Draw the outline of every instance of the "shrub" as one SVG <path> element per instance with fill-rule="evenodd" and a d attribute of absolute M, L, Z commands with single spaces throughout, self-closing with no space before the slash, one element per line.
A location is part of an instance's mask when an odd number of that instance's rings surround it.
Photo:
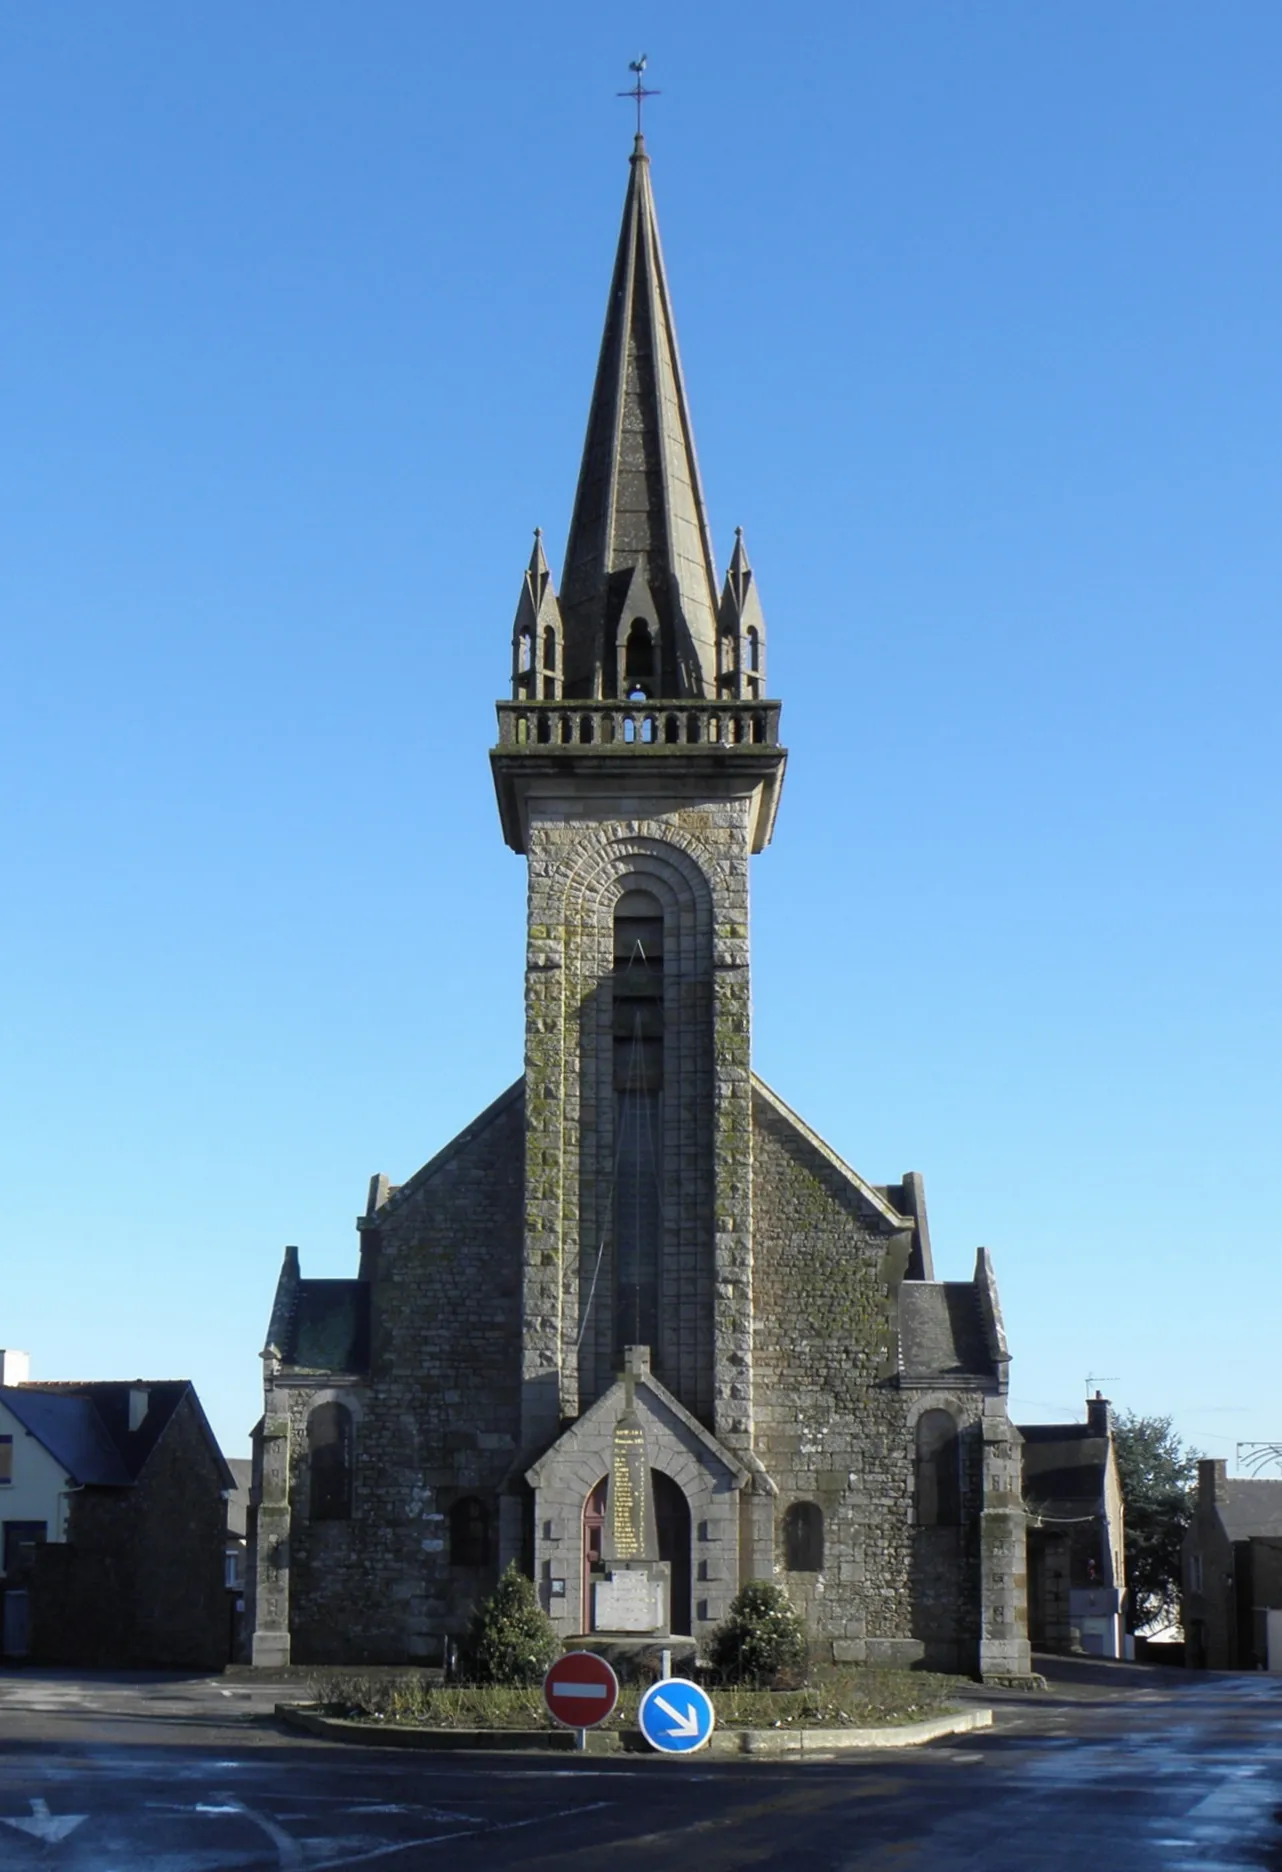
<path fill-rule="evenodd" d="M 510 1562 L 491 1596 L 478 1610 L 464 1647 L 463 1670 L 467 1682 L 482 1685 L 528 1686 L 539 1684 L 549 1666 L 563 1649 L 554 1628 L 540 1606 L 534 1585 Z"/>
<path fill-rule="evenodd" d="M 753 1581 L 743 1587 L 732 1602 L 728 1617 L 713 1633 L 709 1648 L 711 1663 L 724 1683 L 785 1688 L 804 1683 L 807 1664 L 807 1643 L 803 1622 L 781 1587 L 769 1581 Z"/>

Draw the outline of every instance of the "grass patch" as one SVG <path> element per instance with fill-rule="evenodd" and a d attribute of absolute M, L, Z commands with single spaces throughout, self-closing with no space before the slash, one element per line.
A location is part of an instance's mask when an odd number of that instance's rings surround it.
<path fill-rule="evenodd" d="M 877 1727 L 923 1720 L 949 1707 L 964 1679 L 932 1673 L 853 1666 L 815 1668 L 810 1684 L 795 1690 L 777 1691 L 710 1685 L 720 1727 L 736 1728 Z M 547 1713 L 539 1688 L 441 1686 L 427 1674 L 411 1670 L 401 1673 L 320 1672 L 311 1682 L 311 1698 L 329 1715 L 397 1724 L 447 1729 L 551 1729 L 557 1727 Z M 625 1687 L 606 1729 L 635 1728 L 640 1689 Z"/>

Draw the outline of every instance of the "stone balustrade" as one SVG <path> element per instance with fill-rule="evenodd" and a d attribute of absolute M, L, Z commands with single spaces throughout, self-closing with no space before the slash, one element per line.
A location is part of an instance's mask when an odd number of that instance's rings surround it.
<path fill-rule="evenodd" d="M 498 702 L 499 746 L 502 750 L 608 747 L 634 750 L 709 747 L 727 751 L 778 747 L 780 706 L 779 702 L 705 701 L 617 702 L 592 700 Z"/>

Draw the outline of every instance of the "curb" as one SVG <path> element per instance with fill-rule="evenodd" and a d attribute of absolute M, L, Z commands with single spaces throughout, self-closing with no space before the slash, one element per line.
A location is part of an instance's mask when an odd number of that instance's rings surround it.
<path fill-rule="evenodd" d="M 919 1746 L 943 1737 L 992 1727 L 994 1713 L 987 1707 L 948 1713 L 919 1723 L 861 1729 L 846 1728 L 717 1730 L 700 1755 L 767 1757 L 779 1756 L 830 1757 L 835 1753 Z M 399 1726 L 324 1716 L 297 1704 L 277 1703 L 274 1715 L 289 1727 L 331 1741 L 354 1745 L 429 1751 L 543 1751 L 578 1752 L 576 1732 L 568 1729 L 544 1730 L 453 1729 Z M 654 1754 L 637 1731 L 587 1731 L 586 1752 L 593 1755 L 631 1753 Z"/>

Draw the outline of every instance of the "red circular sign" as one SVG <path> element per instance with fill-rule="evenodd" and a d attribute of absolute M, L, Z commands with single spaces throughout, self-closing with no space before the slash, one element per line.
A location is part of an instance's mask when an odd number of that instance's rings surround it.
<path fill-rule="evenodd" d="M 565 1654 L 550 1667 L 545 1676 L 543 1687 L 544 1700 L 549 1712 L 558 1723 L 576 1729 L 594 1727 L 605 1721 L 615 1709 L 619 1691 L 618 1679 L 610 1664 L 593 1652 L 575 1651 Z"/>

